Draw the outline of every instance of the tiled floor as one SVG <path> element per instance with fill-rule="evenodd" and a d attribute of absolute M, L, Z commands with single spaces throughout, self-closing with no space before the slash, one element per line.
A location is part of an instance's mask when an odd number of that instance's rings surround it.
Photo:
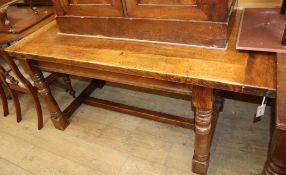
<path fill-rule="evenodd" d="M 193 152 L 194 135 L 192 130 L 185 129 L 178 127 L 160 123 L 85 105 L 80 107 L 73 116 L 71 124 L 64 132 L 54 129 L 44 104 L 43 105 L 45 124 L 42 130 L 38 131 L 36 125 L 36 114 L 29 95 L 20 94 L 22 107 L 23 119 L 22 123 L 16 124 L 15 111 L 12 103 L 10 100 L 10 115 L 5 118 L 0 116 L 0 175 L 28 175 L 32 174 L 43 175 L 99 175 L 191 175 L 191 163 Z M 267 108 L 267 114 L 259 123 L 253 123 L 253 117 L 258 104 L 249 103 L 227 99 L 225 103 L 225 110 L 221 113 L 216 132 L 212 145 L 210 166 L 208 175 L 257 175 L 261 173 L 266 159 L 269 141 L 270 113 L 270 108 Z M 149 108 L 186 117 L 192 117 L 190 101 L 178 99 L 108 86 L 92 95 L 105 99 L 111 99 L 118 102 Z M 73 99 L 62 90 L 52 87 L 54 94 L 63 108 Z M 74 85 L 78 92 L 88 82 L 75 80 Z M 0 112 L 2 116 L 2 107 Z"/>

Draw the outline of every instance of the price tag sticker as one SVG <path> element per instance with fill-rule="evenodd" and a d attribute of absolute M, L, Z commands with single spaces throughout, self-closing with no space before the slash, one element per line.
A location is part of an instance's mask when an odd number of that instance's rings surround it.
<path fill-rule="evenodd" d="M 256 118 L 258 118 L 264 115 L 265 114 L 266 106 L 266 102 L 265 104 L 266 97 L 264 97 L 261 105 L 259 106 L 258 106 L 256 114 Z"/>

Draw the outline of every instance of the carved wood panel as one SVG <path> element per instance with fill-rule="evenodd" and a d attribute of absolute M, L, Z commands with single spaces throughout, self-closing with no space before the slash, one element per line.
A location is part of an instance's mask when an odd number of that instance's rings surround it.
<path fill-rule="evenodd" d="M 197 0 L 137 0 L 138 4 L 147 4 L 160 5 L 164 4 L 162 5 L 192 5 L 196 4 Z"/>
<path fill-rule="evenodd" d="M 123 16 L 123 9 L 121 0 L 54 0 L 58 5 L 59 3 L 61 7 L 64 14 L 68 15 L 83 16 L 99 16 L 114 17 Z"/>
<path fill-rule="evenodd" d="M 65 15 L 82 16 L 109 17 L 123 17 L 121 16 L 136 18 L 168 19 L 183 20 L 213 21 L 219 21 L 223 22 L 227 21 L 228 14 L 229 10 L 228 8 L 229 4 L 236 0 L 52 0 L 55 7 L 56 11 L 59 16 Z"/>
<path fill-rule="evenodd" d="M 131 17 L 155 18 L 166 19 L 187 19 L 202 20 L 206 20 L 209 18 L 208 17 L 198 6 L 197 0 L 126 0 L 127 15 Z"/>
<path fill-rule="evenodd" d="M 131 17 L 155 18 L 164 19 L 173 19 L 196 20 L 206 20 L 221 21 L 225 21 L 228 12 L 228 8 L 229 2 L 232 2 L 232 0 L 125 0 L 127 11 L 127 15 Z"/>
<path fill-rule="evenodd" d="M 111 5 L 112 1 L 110 0 L 69 0 L 70 4 L 90 4 L 95 5 L 93 4 L 102 5 Z"/>

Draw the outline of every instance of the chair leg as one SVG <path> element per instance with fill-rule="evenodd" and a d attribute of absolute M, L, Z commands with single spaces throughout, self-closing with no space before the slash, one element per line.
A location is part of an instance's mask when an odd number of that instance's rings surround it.
<path fill-rule="evenodd" d="M 9 87 L 7 87 L 8 90 L 13 100 L 15 106 L 16 114 L 17 121 L 18 123 L 22 120 L 21 109 L 19 99 L 16 91 L 12 89 Z"/>
<path fill-rule="evenodd" d="M 35 89 L 34 89 L 30 91 L 30 93 L 32 97 L 32 99 L 36 109 L 38 122 L 38 130 L 42 129 L 43 127 L 43 117 L 41 105 L 39 99 L 37 95 L 37 93 Z"/>
<path fill-rule="evenodd" d="M 70 76 L 65 74 L 63 78 L 64 80 L 64 82 L 66 86 L 67 91 L 69 91 L 69 94 L 73 97 L 75 98 L 75 95 L 76 93 L 72 86 L 70 78 Z"/>
<path fill-rule="evenodd" d="M 68 91 L 70 95 L 75 98 L 75 95 L 76 93 L 73 88 L 71 82 L 69 75 L 66 74 L 54 73 L 52 74 L 45 79 L 45 80 L 49 86 L 51 84 L 55 85 L 55 86 L 66 90 L 67 93 Z M 59 80 L 61 77 L 63 81 L 59 81 Z"/>
<path fill-rule="evenodd" d="M 2 103 L 4 116 L 7 116 L 9 113 L 8 104 L 6 95 L 4 90 L 2 84 L 0 84 L 0 96 Z"/>

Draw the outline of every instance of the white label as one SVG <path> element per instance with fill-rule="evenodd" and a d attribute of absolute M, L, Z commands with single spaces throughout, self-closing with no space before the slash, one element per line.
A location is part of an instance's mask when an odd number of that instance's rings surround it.
<path fill-rule="evenodd" d="M 261 104 L 263 105 L 258 106 L 256 114 L 256 118 L 263 116 L 265 114 L 266 104 Z"/>

